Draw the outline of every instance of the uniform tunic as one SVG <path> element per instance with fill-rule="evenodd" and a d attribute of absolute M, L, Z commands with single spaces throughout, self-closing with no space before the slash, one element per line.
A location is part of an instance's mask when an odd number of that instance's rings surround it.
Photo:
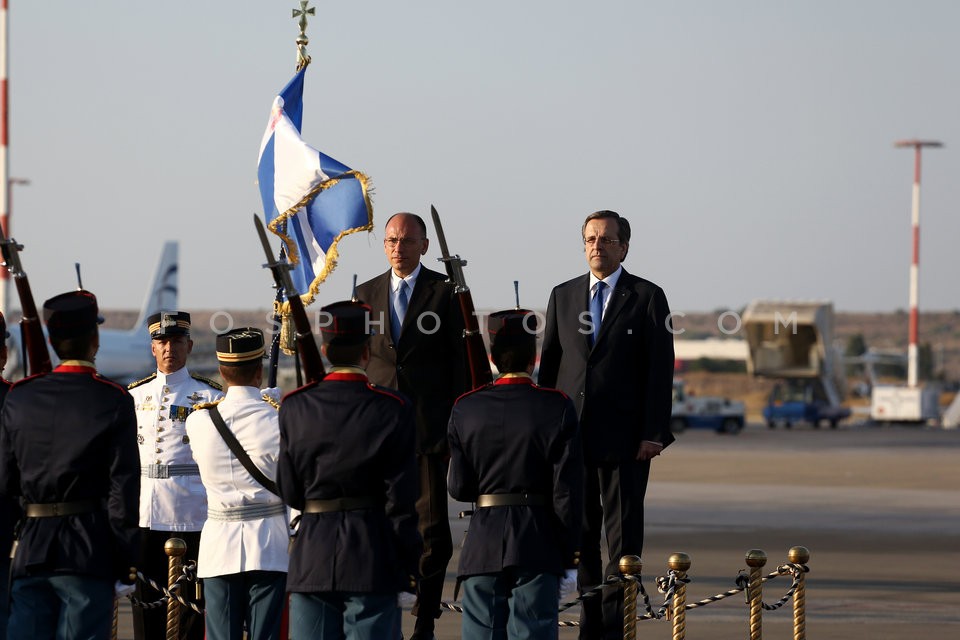
<path fill-rule="evenodd" d="M 363 373 L 342 373 L 333 371 L 321 381 L 301 388 L 285 396 L 279 412 L 281 438 L 278 483 L 284 502 L 296 509 L 303 509 L 306 501 L 340 498 L 373 498 L 383 502 L 381 507 L 354 510 L 303 514 L 292 548 L 287 586 L 289 592 L 334 592 L 393 593 L 410 588 L 409 575 L 415 575 L 422 545 L 416 527 L 417 475 L 415 461 L 415 431 L 411 401 L 397 392 L 371 385 Z"/>
<path fill-rule="evenodd" d="M 205 578 L 256 570 L 286 572 L 288 564 L 288 532 L 286 512 L 275 515 L 246 520 L 226 521 L 211 515 L 203 526 L 198 559 L 198 577 Z M 186 430 L 207 494 L 208 509 L 213 513 L 243 506 L 263 505 L 283 505 L 281 499 L 259 484 L 232 453 L 213 423 L 208 409 L 198 409 L 186 420 Z M 275 480 L 279 447 L 279 427 L 277 410 L 263 399 L 260 390 L 254 387 L 231 386 L 227 389 L 224 399 L 216 405 L 226 424 L 256 467 L 268 478 Z"/>
<path fill-rule="evenodd" d="M 561 392 L 536 386 L 528 376 L 500 377 L 496 382 L 464 395 L 455 404 L 450 420 L 448 434 L 451 455 L 448 484 L 451 496 L 464 502 L 475 502 L 482 494 L 534 494 L 545 498 L 544 506 L 502 506 L 477 509 L 471 519 L 460 559 L 458 577 L 496 573 L 512 566 L 537 573 L 563 574 L 565 568 L 573 568 L 580 542 L 580 526 L 582 515 L 582 462 L 574 404 Z"/>
<path fill-rule="evenodd" d="M 196 404 L 216 400 L 224 394 L 208 380 L 193 377 L 185 367 L 171 374 L 158 372 L 145 380 L 133 383 L 129 390 L 134 399 L 137 417 L 139 451 L 141 468 L 145 469 L 149 465 L 195 465 L 185 427 L 185 420 Z M 153 478 L 143 475 L 141 479 L 140 512 L 139 526 L 160 531 L 199 531 L 206 519 L 206 493 L 198 475 L 179 475 L 166 478 Z"/>
<path fill-rule="evenodd" d="M 26 519 L 13 563 L 13 578 L 44 571 L 82 574 L 113 580 L 128 580 L 130 567 L 136 565 L 140 531 L 136 523 L 139 472 L 136 460 L 136 430 L 132 399 L 124 388 L 98 375 L 92 367 L 61 364 L 52 373 L 33 376 L 17 382 L 7 395 L 0 418 L 0 494 L 23 497 L 25 503 L 55 503 L 102 499 L 103 508 L 80 514 Z"/>

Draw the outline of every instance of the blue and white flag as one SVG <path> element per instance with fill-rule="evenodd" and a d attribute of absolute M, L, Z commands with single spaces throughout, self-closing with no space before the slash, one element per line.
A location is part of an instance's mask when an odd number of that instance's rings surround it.
<path fill-rule="evenodd" d="M 368 193 L 369 178 L 304 143 L 300 135 L 303 109 L 302 96 L 305 71 L 304 65 L 274 101 L 260 148 L 258 174 L 261 195 L 268 228 L 284 240 L 293 269 L 292 280 L 306 306 L 313 301 L 320 285 L 336 266 L 339 241 L 348 234 L 373 229 L 372 205 Z"/>

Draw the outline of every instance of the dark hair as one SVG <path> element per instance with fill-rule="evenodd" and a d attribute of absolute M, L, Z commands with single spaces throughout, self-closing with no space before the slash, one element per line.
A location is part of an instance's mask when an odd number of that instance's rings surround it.
<path fill-rule="evenodd" d="M 326 356 L 332 366 L 359 366 L 364 349 L 368 344 L 368 339 L 356 344 L 326 344 Z"/>
<path fill-rule="evenodd" d="M 615 212 L 610 210 L 601 210 L 590 214 L 585 219 L 581 229 L 581 236 L 583 236 L 586 227 L 589 221 L 597 219 L 612 219 L 618 221 L 618 241 L 625 245 L 629 244 L 631 234 L 631 230 L 629 221 Z"/>
<path fill-rule="evenodd" d="M 499 347 L 495 342 L 491 348 L 491 357 L 500 374 L 526 372 L 529 365 L 533 360 L 536 354 L 536 339 L 530 339 Z"/>
<path fill-rule="evenodd" d="M 219 369 L 221 377 L 228 385 L 237 386 L 258 386 L 257 376 L 262 373 L 262 362 L 258 361 L 254 361 L 248 364 L 224 366 L 222 364 Z"/>
<path fill-rule="evenodd" d="M 50 343 L 55 353 L 60 360 L 84 360 L 90 357 L 90 349 L 93 341 L 99 333 L 97 327 L 82 335 L 66 338 L 50 337 Z"/>
<path fill-rule="evenodd" d="M 427 238 L 427 227 L 424 220 L 418 215 L 413 213 L 407 212 L 397 212 L 389 217 L 384 226 L 384 230 L 388 227 L 392 219 L 397 216 L 400 215 L 410 216 L 415 219 L 422 233 L 424 238 Z"/>

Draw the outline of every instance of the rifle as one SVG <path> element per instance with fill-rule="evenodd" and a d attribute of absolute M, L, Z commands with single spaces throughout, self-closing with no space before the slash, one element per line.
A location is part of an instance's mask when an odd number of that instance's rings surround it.
<path fill-rule="evenodd" d="M 458 255 L 450 256 L 437 210 L 431 204 L 431 213 L 441 250 L 442 257 L 438 259 L 444 263 L 449 280 L 454 283 L 454 292 L 458 299 L 464 321 L 464 337 L 471 380 L 472 388 L 477 388 L 491 382 L 492 378 L 488 354 L 480 332 L 472 296 L 464 278 L 462 267 L 468 263 Z"/>
<path fill-rule="evenodd" d="M 286 293 L 292 319 L 294 324 L 296 349 L 303 368 L 306 383 L 316 382 L 324 378 L 325 372 L 320 352 L 311 330 L 309 320 L 302 302 L 292 283 L 289 273 L 291 266 L 286 260 L 281 258 L 274 260 L 266 230 L 260 218 L 255 214 L 255 224 L 268 261 L 263 267 L 270 269 L 274 277 L 275 285 Z"/>
<path fill-rule="evenodd" d="M 38 313 L 29 282 L 20 262 L 19 252 L 24 248 L 13 239 L 6 237 L 2 229 L 0 229 L 0 248 L 4 263 L 15 281 L 21 305 L 21 333 L 26 354 L 24 376 L 50 372 L 53 368 Z"/>

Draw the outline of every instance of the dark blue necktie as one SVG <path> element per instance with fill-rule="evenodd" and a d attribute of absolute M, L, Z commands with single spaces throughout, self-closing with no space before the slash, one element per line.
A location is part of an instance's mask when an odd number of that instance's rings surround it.
<path fill-rule="evenodd" d="M 602 281 L 598 281 L 595 292 L 591 300 L 590 307 L 590 312 L 593 325 L 592 344 L 596 343 L 601 323 L 605 290 L 608 285 Z"/>
<path fill-rule="evenodd" d="M 393 335 L 395 339 L 399 337 L 404 318 L 408 307 L 408 292 L 409 286 L 405 280 L 401 280 L 396 300 L 394 312 L 394 323 L 392 327 Z"/>

